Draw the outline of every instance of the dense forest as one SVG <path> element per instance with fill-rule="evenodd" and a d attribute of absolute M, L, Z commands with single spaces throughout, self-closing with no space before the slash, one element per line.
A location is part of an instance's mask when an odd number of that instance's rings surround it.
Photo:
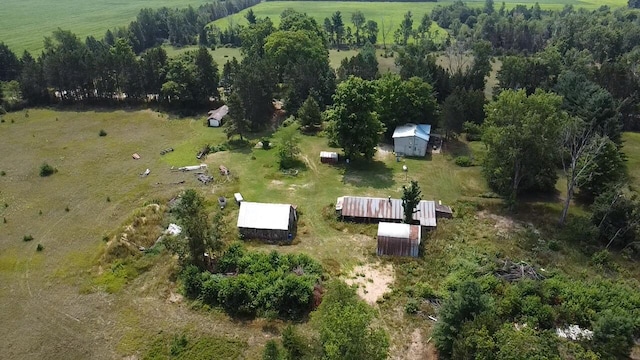
<path fill-rule="evenodd" d="M 340 147 L 348 158 L 365 161 L 372 158 L 379 140 L 390 137 L 396 125 L 409 119 L 424 119 L 451 140 L 464 134 L 469 141 L 482 140 L 487 150 L 482 162 L 484 175 L 495 196 L 503 198 L 508 208 L 515 211 L 525 195 L 554 193 L 560 176 L 567 189 L 557 226 L 577 246 L 594 250 L 594 263 L 606 264 L 609 249 L 636 260 L 640 253 L 640 196 L 630 183 L 622 147 L 622 131 L 640 131 L 640 11 L 632 9 L 614 9 L 604 6 L 592 12 L 567 6 L 560 11 L 544 10 L 538 5 L 509 8 L 487 0 L 483 8 L 470 7 L 461 1 L 437 8 L 414 23 L 414 14 L 408 12 L 381 56 L 394 56 L 399 74 L 379 74 L 375 44 L 379 43 L 378 25 L 358 12 L 351 15 L 352 28 L 338 11 L 321 22 L 305 14 L 290 10 L 283 11 L 278 28 L 269 18 L 257 18 L 251 10 L 247 14 L 248 26 L 232 25 L 225 31 L 211 27 L 209 22 L 248 7 L 256 2 L 233 0 L 184 9 L 143 10 L 129 27 L 106 32 L 104 39 L 81 38 L 61 29 L 46 38 L 43 53 L 15 55 L 8 47 L 0 43 L 0 81 L 4 82 L 2 98 L 5 109 L 61 103 L 79 103 L 87 105 L 156 104 L 169 108 L 196 111 L 225 102 L 230 108 L 225 129 L 230 139 L 272 126 L 273 99 L 282 99 L 287 113 L 296 116 L 303 130 L 312 131 L 323 125 L 331 144 Z M 485 274 L 497 271 L 489 261 L 483 274 L 463 268 L 449 284 L 434 337 L 442 358 L 471 359 L 483 354 L 484 358 L 626 358 L 640 332 L 640 299 L 632 285 L 601 281 L 592 283 L 574 282 L 561 276 L 537 277 L 513 284 Z M 237 247 L 224 259 L 234 266 L 241 259 L 248 263 L 283 262 L 286 269 L 304 265 L 312 270 L 306 279 L 286 278 L 282 286 L 307 287 L 297 298 L 280 298 L 293 312 L 259 301 L 261 291 L 240 294 L 239 285 L 189 267 L 192 297 L 206 297 L 208 303 L 229 306 L 224 299 L 231 298 L 248 315 L 271 311 L 284 318 L 301 318 L 310 300 L 310 286 L 321 273 L 311 259 L 247 254 Z M 559 346 L 553 329 L 573 324 L 594 329 L 592 339 Z M 244 57 L 216 65 L 207 47 L 237 44 Z M 328 49 L 359 48 L 358 55 L 344 60 L 336 71 L 329 66 Z M 202 45 L 171 59 L 159 44 Z M 351 294 L 323 303 L 321 311 L 330 315 L 340 303 L 351 304 Z M 490 100 L 485 97 L 487 79 L 496 60 L 500 65 Z M 568 215 L 574 199 L 589 209 L 588 216 L 579 218 Z M 444 42 L 436 41 L 429 30 L 434 21 L 449 34 Z M 242 279 L 248 283 L 267 283 L 266 278 L 253 279 L 249 270 Z M 386 337 L 374 332 L 362 336 L 384 344 Z M 360 350 L 341 343 L 345 350 L 333 358 Z M 330 325 L 320 323 L 319 327 L 330 339 Z M 371 358 L 385 358 L 377 353 L 360 351 Z M 425 291 L 423 298 L 434 298 L 434 291 Z M 513 323 L 529 325 L 515 331 Z M 638 7 L 638 1 L 629 1 L 629 8 Z"/>

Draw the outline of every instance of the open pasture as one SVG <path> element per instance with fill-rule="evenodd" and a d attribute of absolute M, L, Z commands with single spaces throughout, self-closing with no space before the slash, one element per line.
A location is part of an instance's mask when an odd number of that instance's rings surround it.
<path fill-rule="evenodd" d="M 328 149 L 326 137 L 302 136 L 300 143 L 304 165 L 297 176 L 284 175 L 278 168 L 276 151 L 242 147 L 209 155 L 205 161 L 217 181 L 212 185 L 204 186 L 196 180 L 194 174 L 171 171 L 171 167 L 199 164 L 195 154 L 205 144 L 217 145 L 227 141 L 222 129 L 205 128 L 203 119 L 176 119 L 151 111 L 60 111 L 33 109 L 4 115 L 0 124 L 0 172 L 0 219 L 0 254 L 0 320 L 4 325 L 0 331 L 6 357 L 18 359 L 38 357 L 55 359 L 112 358 L 139 351 L 152 342 L 158 331 L 189 331 L 196 324 L 216 322 L 209 335 L 242 340 L 258 338 L 244 353 L 245 358 L 255 358 L 265 340 L 259 319 L 253 324 L 236 324 L 220 313 L 193 313 L 187 308 L 170 304 L 167 299 L 176 289 L 168 275 L 174 262 L 163 260 L 118 293 L 93 292 L 82 294 L 94 275 L 107 269 L 96 268 L 105 237 L 115 235 L 119 226 L 126 225 L 135 210 L 154 199 L 168 200 L 186 188 L 198 188 L 213 205 L 219 195 L 230 197 L 239 190 L 248 201 L 287 202 L 298 205 L 301 213 L 298 235 L 293 246 L 254 245 L 281 251 L 303 251 L 317 258 L 334 274 L 341 273 L 375 253 L 375 241 L 369 236 L 374 226 L 345 226 L 326 219 L 337 197 L 344 194 L 401 197 L 401 187 L 413 178 L 421 182 L 424 198 L 450 203 L 464 197 L 474 197 L 486 191 L 478 167 L 460 168 L 455 166 L 450 155 L 444 154 L 399 163 L 391 153 L 381 152 L 372 163 L 352 163 L 349 167 L 324 165 L 319 162 L 319 151 Z M 233 203 L 225 210 L 229 228 L 234 230 L 237 206 Z M 39 168 L 45 161 L 59 171 L 48 177 L 39 177 Z M 221 163 L 229 168 L 233 176 L 229 182 L 218 175 L 217 168 Z M 464 143 L 457 143 L 452 150 L 465 153 L 471 151 Z M 160 156 L 160 151 L 169 147 L 176 151 Z M 408 175 L 401 171 L 402 164 L 409 166 Z M 271 137 L 273 144 L 278 144 L 278 133 Z M 36 244 L 44 245 L 44 251 L 36 252 Z M 140 176 L 147 168 L 152 172 L 146 177 Z M 35 239 L 28 242 L 22 240 L 29 234 Z M 137 161 L 131 157 L 134 152 L 142 157 Z M 108 135 L 98 136 L 103 129 Z"/>
<path fill-rule="evenodd" d="M 371 162 L 331 165 L 319 163 L 319 151 L 331 150 L 322 136 L 300 136 L 301 163 L 297 177 L 279 171 L 276 149 L 265 150 L 251 146 L 232 146 L 230 150 L 213 153 L 203 160 L 216 181 L 206 186 L 196 181 L 194 174 L 174 171 L 170 168 L 200 163 L 194 155 L 205 144 L 217 145 L 227 142 L 222 129 L 205 127 L 203 119 L 177 119 L 151 111 L 60 111 L 33 109 L 4 115 L 0 130 L 0 209 L 0 251 L 0 309 L 0 336 L 7 358 L 106 359 L 168 351 L 161 345 L 184 333 L 198 344 L 223 347 L 225 352 L 250 359 L 259 358 L 265 342 L 284 327 L 283 322 L 262 319 L 238 321 L 217 310 L 195 310 L 170 300 L 176 297 L 175 261 L 161 252 L 145 272 L 114 293 L 88 289 L 86 284 L 108 270 L 97 266 L 106 236 L 118 235 L 117 228 L 130 223 L 134 211 L 154 199 L 164 202 L 186 188 L 197 188 L 207 199 L 213 212 L 218 196 L 230 198 L 238 191 L 249 201 L 291 203 L 299 206 L 300 216 L 298 234 L 292 246 L 267 245 L 251 241 L 250 246 L 268 251 L 304 252 L 318 259 L 330 274 L 345 276 L 353 266 L 378 261 L 375 255 L 375 225 L 346 224 L 331 219 L 336 196 L 348 195 L 401 197 L 401 188 L 411 180 L 418 180 L 424 198 L 455 205 L 456 219 L 439 223 L 438 229 L 427 237 L 421 260 L 381 260 L 396 267 L 397 283 L 391 285 L 395 295 L 380 305 L 384 323 L 392 338 L 392 355 L 401 359 L 406 350 L 406 329 L 418 326 L 428 333 L 430 324 L 395 315 L 403 312 L 407 268 L 416 265 L 434 287 L 444 280 L 450 268 L 467 257 L 498 253 L 513 259 L 534 259 L 577 276 L 590 277 L 595 270 L 583 266 L 590 260 L 575 247 L 561 245 L 561 251 L 546 252 L 544 258 L 528 248 L 529 238 L 518 235 L 525 223 L 554 223 L 560 202 L 559 198 L 526 204 L 514 220 L 502 214 L 496 200 L 480 198 L 488 192 L 479 167 L 460 168 L 452 162 L 456 155 L 472 155 L 476 159 L 482 158 L 482 143 L 448 142 L 443 153 L 398 162 L 385 146 Z M 624 135 L 633 175 L 637 168 L 637 140 L 631 135 Z M 232 240 L 238 208 L 231 200 L 224 213 Z M 47 178 L 39 177 L 38 170 L 44 160 L 59 171 Z M 276 147 L 280 135 L 265 133 L 249 137 L 252 145 L 267 135 Z M 217 174 L 218 165 L 224 165 L 232 172 L 230 179 Z M 498 214 L 476 210 L 474 203 L 482 204 Z M 640 270 L 625 261 L 625 266 L 634 274 Z M 170 147 L 175 150 L 161 156 L 160 151 Z M 33 241 L 23 242 L 24 235 L 33 235 Z M 44 251 L 36 253 L 36 244 L 43 244 Z M 308 324 L 300 324 L 301 331 L 309 332 Z M 138 161 L 131 158 L 133 152 L 142 155 Z M 148 168 L 151 172 L 146 178 L 139 175 Z M 514 234 L 506 238 L 495 235 L 506 232 Z M 105 129 L 106 137 L 97 135 Z"/>

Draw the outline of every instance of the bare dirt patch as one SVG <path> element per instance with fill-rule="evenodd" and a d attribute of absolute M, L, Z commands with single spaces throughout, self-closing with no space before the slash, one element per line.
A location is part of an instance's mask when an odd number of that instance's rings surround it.
<path fill-rule="evenodd" d="M 389 287 L 393 283 L 394 278 L 393 268 L 391 264 L 383 266 L 379 264 L 365 264 L 367 265 L 356 266 L 345 281 L 349 285 L 358 285 L 357 294 L 371 305 L 376 304 L 376 301 L 381 298 L 386 293 L 390 291 Z"/>
<path fill-rule="evenodd" d="M 510 233 L 523 229 L 522 224 L 515 220 L 504 216 L 493 214 L 488 211 L 484 210 L 477 213 L 477 219 L 488 219 L 494 222 L 494 227 L 498 236 L 503 237 L 508 237 Z"/>

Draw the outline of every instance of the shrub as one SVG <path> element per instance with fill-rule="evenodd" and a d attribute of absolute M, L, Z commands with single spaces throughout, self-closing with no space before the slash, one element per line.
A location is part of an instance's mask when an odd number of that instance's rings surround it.
<path fill-rule="evenodd" d="M 6 176 L 6 172 L 4 171 L 0 171 L 0 176 Z"/>
<path fill-rule="evenodd" d="M 28 241 L 32 241 L 34 239 L 32 235 L 26 235 L 23 237 L 23 241 L 28 242 Z"/>
<path fill-rule="evenodd" d="M 65 212 L 69 212 L 70 210 L 68 206 L 65 207 Z"/>
<path fill-rule="evenodd" d="M 44 246 L 42 244 L 38 244 L 36 250 L 36 251 L 40 252 L 44 250 Z"/>
<path fill-rule="evenodd" d="M 269 150 L 271 148 L 271 144 L 269 139 L 268 138 L 264 138 L 261 140 L 262 144 L 262 149 L 267 150 Z"/>
<path fill-rule="evenodd" d="M 102 128 L 99 132 L 99 136 L 101 137 L 105 137 L 107 134 L 108 133 L 104 130 Z"/>
<path fill-rule="evenodd" d="M 465 122 L 463 125 L 463 130 L 466 134 L 466 137 L 467 141 L 477 141 L 481 140 L 481 137 L 482 129 L 480 125 L 470 122 Z"/>
<path fill-rule="evenodd" d="M 40 172 L 39 173 L 41 177 L 46 177 L 51 175 L 57 172 L 57 169 L 48 164 L 49 163 L 44 162 L 41 166 L 40 168 Z"/>
<path fill-rule="evenodd" d="M 416 299 L 410 298 L 405 305 L 405 312 L 408 314 L 416 314 L 419 310 L 419 305 Z"/>
<path fill-rule="evenodd" d="M 455 164 L 462 167 L 469 167 L 473 165 L 473 162 L 470 157 L 466 156 L 459 156 L 455 158 Z"/>

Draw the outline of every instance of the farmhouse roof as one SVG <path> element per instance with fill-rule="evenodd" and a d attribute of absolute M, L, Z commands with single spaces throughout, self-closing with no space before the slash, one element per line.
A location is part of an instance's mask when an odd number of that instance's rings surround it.
<path fill-rule="evenodd" d="M 230 108 L 226 105 L 224 105 L 219 108 L 208 112 L 208 120 L 213 119 L 220 121 L 224 116 L 228 114 Z"/>
<path fill-rule="evenodd" d="M 336 211 L 340 211 L 342 216 L 346 217 L 375 219 L 392 220 L 401 221 L 404 217 L 404 211 L 402 205 L 402 200 L 398 199 L 386 198 L 358 197 L 345 196 L 337 199 L 336 206 Z M 436 227 L 435 202 L 433 201 L 421 200 L 417 206 L 413 215 L 413 219 L 419 222 L 421 226 Z"/>
<path fill-rule="evenodd" d="M 429 141 L 431 128 L 431 125 L 427 124 L 406 124 L 396 127 L 396 128 L 393 134 L 392 138 L 416 137 L 420 138 L 426 141 Z"/>
<path fill-rule="evenodd" d="M 290 213 L 292 205 L 288 204 L 263 203 L 249 202 L 243 201 L 241 203 L 238 218 L 237 227 L 244 228 L 278 230 L 288 230 Z"/>

